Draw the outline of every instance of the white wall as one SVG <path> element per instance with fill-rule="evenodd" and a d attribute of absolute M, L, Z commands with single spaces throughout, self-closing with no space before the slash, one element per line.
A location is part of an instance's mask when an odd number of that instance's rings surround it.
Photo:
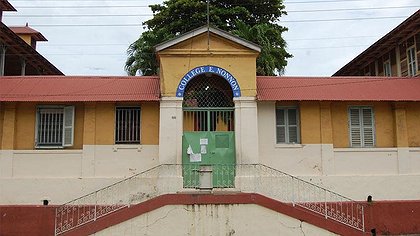
<path fill-rule="evenodd" d="M 331 144 L 306 144 L 282 145 L 276 144 L 275 117 L 275 102 L 258 103 L 259 156 L 262 163 L 290 174 L 302 177 L 307 180 L 348 197 L 358 200 L 366 200 L 368 195 L 372 195 L 374 199 L 395 199 L 417 199 L 420 194 L 420 148 L 333 148 Z"/>
<path fill-rule="evenodd" d="M 289 236 L 310 235 L 335 235 L 335 234 L 298 220 L 256 205 L 248 204 L 240 205 L 179 205 L 167 206 L 160 208 L 94 234 L 96 236 L 118 236 L 122 235 L 126 236 L 149 235 L 188 235 L 195 236 L 210 235 L 215 236 L 236 235 L 247 236 L 264 235 L 268 236 L 275 235 Z"/>
<path fill-rule="evenodd" d="M 42 199 L 46 199 L 51 200 L 51 204 L 60 204 L 101 188 L 135 174 L 156 166 L 159 164 L 158 153 L 159 148 L 158 145 L 85 145 L 82 150 L 4 150 L 0 151 L 0 204 L 40 204 Z"/>

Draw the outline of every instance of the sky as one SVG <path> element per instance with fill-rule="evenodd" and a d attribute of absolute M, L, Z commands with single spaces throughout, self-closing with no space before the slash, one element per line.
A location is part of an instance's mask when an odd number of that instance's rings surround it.
<path fill-rule="evenodd" d="M 42 33 L 49 41 L 37 43 L 37 50 L 66 75 L 126 75 L 124 67 L 127 56 L 126 50 L 143 32 L 142 22 L 152 18 L 152 13 L 147 5 L 160 3 L 164 1 L 141 0 L 8 0 L 16 8 L 18 12 L 4 12 L 3 21 L 7 26 L 17 26 L 26 24 Z M 294 55 L 288 62 L 284 75 L 291 76 L 330 76 L 339 69 L 419 9 L 420 9 L 420 0 L 395 0 L 391 1 L 377 0 L 284 0 L 288 14 L 280 19 L 280 24 L 289 29 L 283 36 L 288 44 L 287 51 Z"/>

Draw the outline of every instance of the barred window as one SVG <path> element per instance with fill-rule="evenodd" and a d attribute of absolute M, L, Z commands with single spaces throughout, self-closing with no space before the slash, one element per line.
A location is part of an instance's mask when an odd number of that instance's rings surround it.
<path fill-rule="evenodd" d="M 350 137 L 351 147 L 375 147 L 375 135 L 374 124 L 373 109 L 370 107 L 349 107 L 349 115 Z"/>
<path fill-rule="evenodd" d="M 140 107 L 117 107 L 116 109 L 115 140 L 115 144 L 140 144 L 140 111 L 141 111 Z"/>
<path fill-rule="evenodd" d="M 299 118 L 298 109 L 294 107 L 289 108 L 285 107 L 278 107 L 276 110 L 276 137 L 277 143 L 300 143 L 299 126 Z"/>
<path fill-rule="evenodd" d="M 36 141 L 35 139 L 36 147 L 40 148 L 45 147 L 64 147 L 73 145 L 74 133 L 74 106 L 46 106 L 37 108 L 36 131 Z"/>

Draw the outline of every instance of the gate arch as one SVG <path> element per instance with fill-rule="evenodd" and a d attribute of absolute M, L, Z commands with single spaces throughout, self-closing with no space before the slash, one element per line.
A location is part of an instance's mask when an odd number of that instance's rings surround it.
<path fill-rule="evenodd" d="M 183 97 L 184 95 L 185 90 L 189 82 L 193 80 L 196 76 L 203 75 L 217 75 L 227 81 L 231 88 L 233 93 L 233 97 L 240 97 L 241 95 L 241 90 L 238 82 L 234 76 L 231 73 L 224 69 L 216 66 L 209 65 L 207 66 L 200 66 L 193 69 L 184 75 L 179 83 L 177 88 L 176 97 Z"/>

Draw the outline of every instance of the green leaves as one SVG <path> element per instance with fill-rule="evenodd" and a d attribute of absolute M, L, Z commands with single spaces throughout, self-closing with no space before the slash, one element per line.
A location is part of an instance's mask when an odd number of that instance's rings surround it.
<path fill-rule="evenodd" d="M 292 57 L 285 49 L 286 43 L 282 37 L 282 33 L 288 29 L 277 24 L 281 15 L 286 14 L 282 0 L 210 0 L 210 19 L 211 25 L 223 30 L 231 32 L 242 38 L 254 42 L 262 47 L 262 51 L 257 61 L 257 75 L 271 75 L 283 73 L 284 69 L 287 64 L 286 59 Z M 158 72 L 158 64 L 154 50 L 154 46 L 164 41 L 168 40 L 206 24 L 207 20 L 207 9 L 206 0 L 169 0 L 161 4 L 151 5 L 150 7 L 154 15 L 153 18 L 143 23 L 147 30 L 140 37 L 137 41 L 130 45 L 127 51 L 128 55 L 125 69 L 129 75 L 134 75 L 139 72 L 143 75 L 156 75 Z"/>

